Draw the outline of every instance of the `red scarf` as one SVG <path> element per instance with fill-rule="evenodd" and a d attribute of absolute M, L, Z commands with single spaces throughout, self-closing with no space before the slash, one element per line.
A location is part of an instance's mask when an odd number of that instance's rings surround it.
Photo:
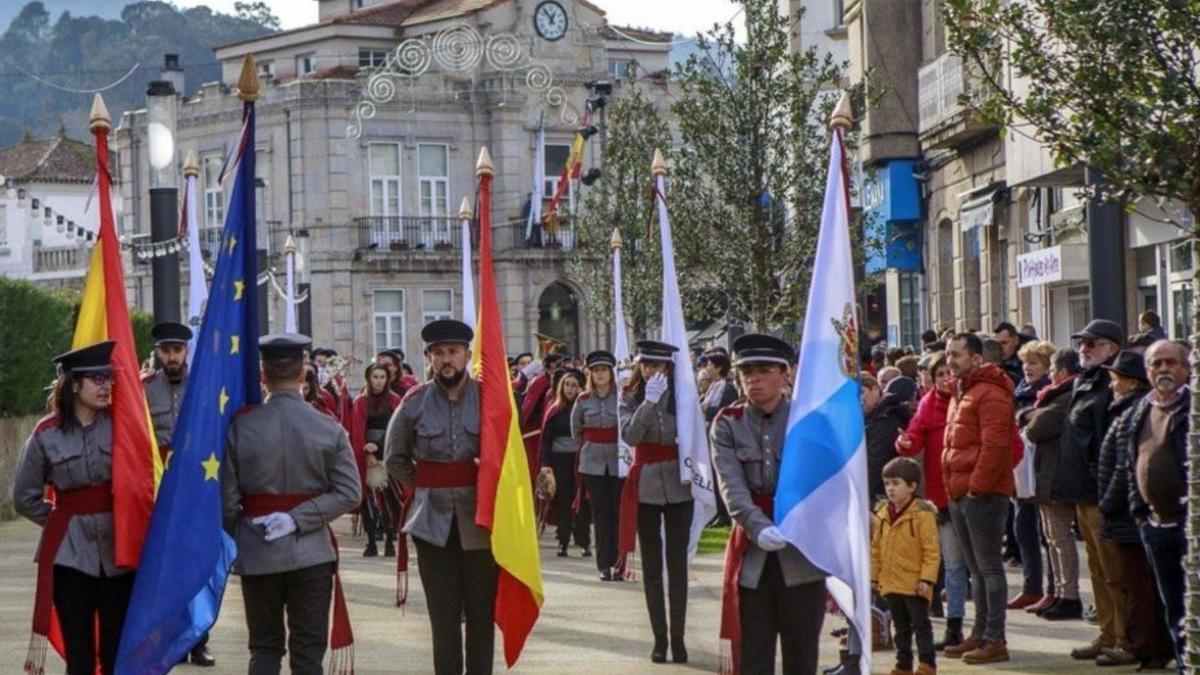
<path fill-rule="evenodd" d="M 741 661 L 742 633 L 740 623 L 740 607 L 739 580 L 745 553 L 751 544 L 747 533 L 736 521 L 726 547 L 723 584 L 722 589 L 722 606 L 720 626 L 719 666 L 718 671 L 721 675 L 737 675 L 740 669 Z M 760 508 L 768 518 L 773 519 L 773 495 L 751 492 L 753 503 Z"/>

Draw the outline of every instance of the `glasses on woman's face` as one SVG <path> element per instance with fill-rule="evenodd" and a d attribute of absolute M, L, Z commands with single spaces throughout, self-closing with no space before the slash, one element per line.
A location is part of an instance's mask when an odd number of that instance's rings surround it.
<path fill-rule="evenodd" d="M 92 372 L 84 375 L 84 378 L 89 380 L 97 386 L 102 387 L 111 384 L 114 380 L 114 376 L 112 373 L 104 372 Z"/>

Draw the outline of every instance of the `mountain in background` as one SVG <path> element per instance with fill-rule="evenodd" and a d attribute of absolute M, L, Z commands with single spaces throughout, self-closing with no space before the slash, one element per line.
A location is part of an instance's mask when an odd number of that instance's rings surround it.
<path fill-rule="evenodd" d="M 119 18 L 122 10 L 129 0 L 43 0 L 44 7 L 53 17 L 57 17 L 65 11 L 78 16 L 88 15 L 111 19 Z M 10 23 L 22 11 L 23 3 L 18 0 L 0 0 L 0 30 L 6 29 Z"/>
<path fill-rule="evenodd" d="M 168 2 L 148 1 L 129 3 L 112 16 L 93 16 L 94 12 L 112 13 L 116 0 L 38 0 L 23 5 L 0 37 L 0 87 L 6 94 L 0 98 L 0 148 L 19 142 L 26 133 L 36 137 L 52 135 L 62 127 L 70 137 L 88 138 L 87 121 L 93 90 L 114 84 L 136 66 L 132 75 L 103 94 L 116 124 L 124 111 L 144 107 L 147 82 L 158 79 L 166 52 L 179 54 L 189 96 L 202 84 L 220 79 L 220 67 L 211 48 L 263 35 L 278 29 L 278 22 L 262 3 L 247 3 L 238 16 L 222 14 L 203 6 L 181 10 Z M 85 6 L 89 16 L 76 16 L 71 10 L 52 14 L 52 8 Z M 6 11 L 11 0 L 0 0 Z"/>

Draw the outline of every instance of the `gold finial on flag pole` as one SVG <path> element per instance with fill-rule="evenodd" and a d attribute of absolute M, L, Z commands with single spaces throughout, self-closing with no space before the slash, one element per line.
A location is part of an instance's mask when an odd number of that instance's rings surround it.
<path fill-rule="evenodd" d="M 198 162 L 198 158 L 194 150 L 189 150 L 186 156 L 183 168 L 183 174 L 185 178 L 192 177 L 198 177 L 200 173 L 200 168 Z"/>
<path fill-rule="evenodd" d="M 476 167 L 476 176 L 479 177 L 485 176 L 494 177 L 494 165 L 490 154 L 486 146 L 481 148 Z"/>
<path fill-rule="evenodd" d="M 616 249 L 621 249 L 623 246 L 623 239 L 619 228 L 614 227 L 611 239 L 611 248 L 615 250 Z"/>
<path fill-rule="evenodd" d="M 666 176 L 668 173 L 668 167 L 664 155 L 660 149 L 656 149 L 653 157 L 652 166 L 652 175 L 656 176 Z"/>
<path fill-rule="evenodd" d="M 843 90 L 840 98 L 830 117 L 829 124 L 830 129 L 840 128 L 844 132 L 848 131 L 852 125 L 853 121 L 853 116 L 849 93 Z"/>
<path fill-rule="evenodd" d="M 105 133 L 111 129 L 111 118 L 108 110 L 103 98 L 100 93 L 96 93 L 94 97 L 90 114 L 89 127 L 92 132 L 102 129 Z"/>
<path fill-rule="evenodd" d="M 472 206 L 468 197 L 464 196 L 462 200 L 458 216 L 460 220 L 469 220 L 473 218 L 473 211 Z"/>
<path fill-rule="evenodd" d="M 254 102 L 259 98 L 260 86 L 260 80 L 255 61 L 252 55 L 247 54 L 244 59 L 242 68 L 238 83 L 238 98 L 245 102 Z"/>

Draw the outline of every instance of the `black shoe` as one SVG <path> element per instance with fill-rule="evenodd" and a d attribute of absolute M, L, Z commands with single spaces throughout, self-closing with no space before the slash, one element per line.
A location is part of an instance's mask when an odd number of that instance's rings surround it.
<path fill-rule="evenodd" d="M 651 661 L 655 663 L 666 663 L 667 640 L 664 638 L 655 638 L 655 643 L 651 655 Z"/>
<path fill-rule="evenodd" d="M 367 545 L 363 553 L 363 557 L 378 557 L 378 551 L 376 543 L 372 541 L 367 544 Z"/>
<path fill-rule="evenodd" d="M 858 656 L 851 656 L 847 650 L 844 649 L 840 651 L 840 663 L 834 667 L 825 669 L 822 671 L 824 675 L 861 675 L 861 673 Z"/>
<path fill-rule="evenodd" d="M 610 568 L 600 572 L 599 575 L 601 581 L 613 581 L 613 576 Z"/>
<path fill-rule="evenodd" d="M 565 544 L 560 544 L 557 554 L 557 557 L 568 557 L 568 546 Z"/>
<path fill-rule="evenodd" d="M 384 556 L 387 557 L 396 557 L 396 550 L 394 542 L 390 540 L 386 542 Z"/>
<path fill-rule="evenodd" d="M 1060 598 L 1056 598 L 1051 604 L 1037 611 L 1036 614 L 1039 617 L 1043 617 L 1046 613 L 1054 608 L 1058 603 L 1063 600 Z"/>
<path fill-rule="evenodd" d="M 947 647 L 958 645 L 963 641 L 962 624 L 962 618 L 952 618 L 947 620 L 946 629 L 942 640 L 934 645 L 936 651 L 942 651 Z"/>
<path fill-rule="evenodd" d="M 582 547 L 581 556 L 585 558 L 589 558 L 593 555 L 590 547 L 586 546 Z"/>
<path fill-rule="evenodd" d="M 679 664 L 684 664 L 688 662 L 688 654 L 683 637 L 671 639 L 671 646 L 672 662 Z"/>
<path fill-rule="evenodd" d="M 206 645 L 202 645 L 192 649 L 189 656 L 192 664 L 197 666 L 206 667 L 210 667 L 215 666 L 216 661 L 209 651 Z"/>
<path fill-rule="evenodd" d="M 1166 670 L 1172 659 L 1171 657 L 1156 657 L 1152 658 L 1148 658 L 1141 661 L 1139 666 L 1135 672 L 1138 672 L 1154 670 Z"/>
<path fill-rule="evenodd" d="M 1040 615 L 1042 619 L 1051 621 L 1077 620 L 1081 618 L 1083 613 L 1082 604 L 1080 600 L 1073 600 L 1061 599 Z"/>

